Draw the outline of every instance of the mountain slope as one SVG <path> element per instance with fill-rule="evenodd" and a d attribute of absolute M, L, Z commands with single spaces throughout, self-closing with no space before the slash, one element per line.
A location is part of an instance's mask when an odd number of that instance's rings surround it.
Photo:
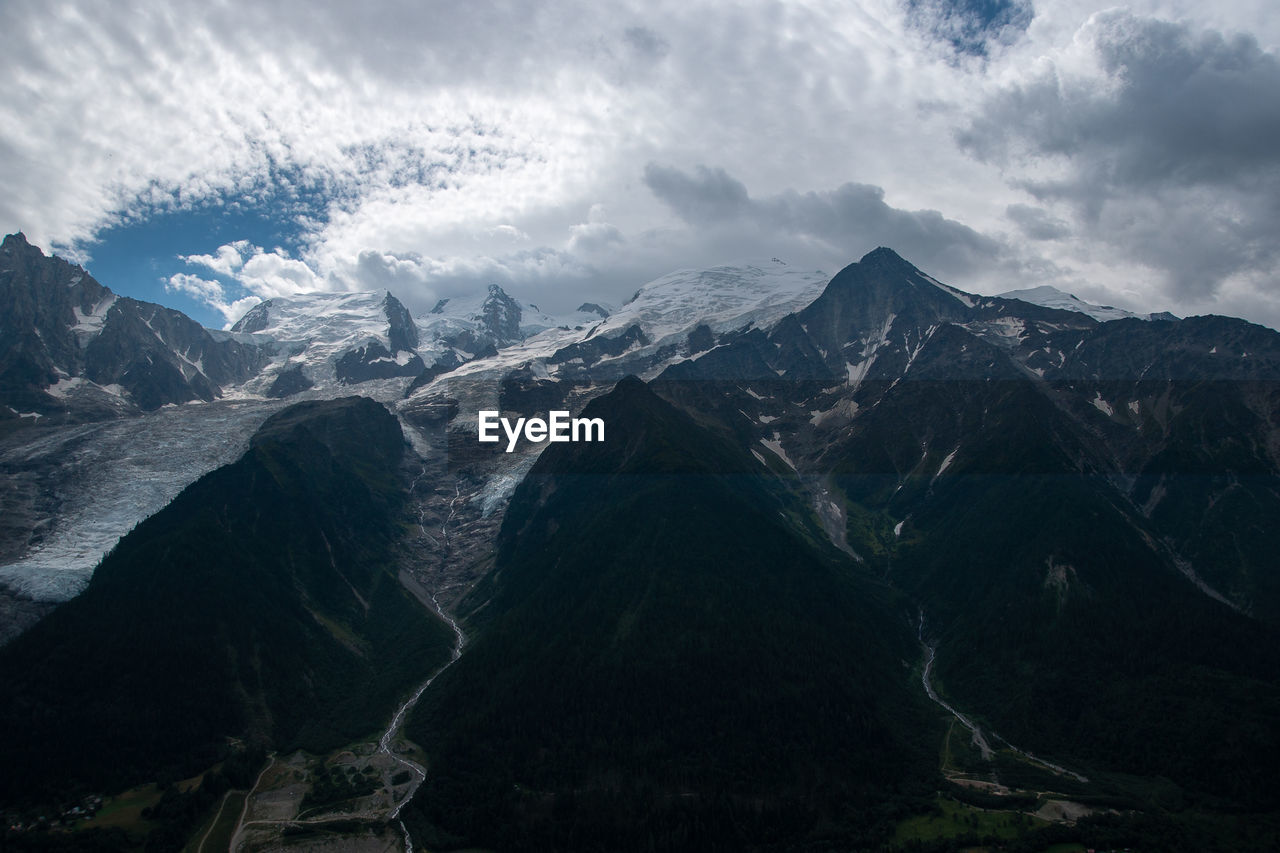
<path fill-rule="evenodd" d="M 212 400 L 222 395 L 223 387 L 245 381 L 256 373 L 266 358 L 257 346 L 211 334 L 180 312 L 128 298 L 118 298 L 80 268 L 55 257 L 46 257 L 20 234 L 5 236 L 0 252 L 0 398 L 12 413 L 61 419 L 88 420 L 154 410 L 165 404 Z"/>
<path fill-rule="evenodd" d="M 737 850 L 804 838 L 874 831 L 876 803 L 927 790 L 932 776 L 927 719 L 905 663 L 916 655 L 906 611 L 888 590 L 859 575 L 847 557 L 817 545 L 802 511 L 759 463 L 660 399 L 636 379 L 627 379 L 584 410 L 609 424 L 604 444 L 556 445 L 544 452 L 515 495 L 502 529 L 493 570 L 470 599 L 478 636 L 462 660 L 441 677 L 411 722 L 411 734 L 431 752 L 433 771 L 420 794 L 419 836 L 511 849 L 589 848 L 642 849 L 690 844 Z"/>
<path fill-rule="evenodd" d="M 215 762 L 231 737 L 283 749 L 332 747 L 378 727 L 413 679 L 448 659 L 453 634 L 399 584 L 392 556 L 404 495 L 398 468 L 405 443 L 395 419 L 373 400 L 352 398 L 294 406 L 266 421 L 243 458 L 204 477 L 122 540 L 96 571 L 87 589 L 0 651 L 0 762 L 28 768 L 21 777 L 5 773 L 0 794 L 4 799 L 123 787 L 164 774 L 180 778 Z"/>
<path fill-rule="evenodd" d="M 952 291 L 887 250 L 878 250 L 836 276 L 819 299 L 763 336 L 742 339 L 667 370 L 654 385 L 687 410 L 715 420 L 745 448 L 772 453 L 811 482 L 816 505 L 835 499 L 838 531 L 850 547 L 923 605 L 928 639 L 938 644 L 937 675 L 954 702 L 1021 746 L 1109 779 L 1114 771 L 1173 781 L 1192 796 L 1234 808 L 1266 808 L 1276 793 L 1268 768 L 1280 757 L 1280 663 L 1274 618 L 1276 573 L 1268 558 L 1276 532 L 1267 522 L 1279 495 L 1280 335 L 1232 318 L 1096 322 L 1083 315 Z"/>

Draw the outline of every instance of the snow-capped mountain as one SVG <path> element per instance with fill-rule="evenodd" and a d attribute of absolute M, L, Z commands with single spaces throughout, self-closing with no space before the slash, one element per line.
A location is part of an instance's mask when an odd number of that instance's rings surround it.
<path fill-rule="evenodd" d="M 415 376 L 424 368 L 416 352 L 419 340 L 417 330 L 404 306 L 390 293 L 355 292 L 351 293 L 319 293 L 287 299 L 270 299 L 254 307 L 231 327 L 232 334 L 268 349 L 274 356 L 259 376 L 237 388 L 239 396 L 286 397 L 314 387 L 322 392 L 371 380 Z"/>
<path fill-rule="evenodd" d="M 1102 306 L 1086 302 L 1073 295 L 1048 285 L 1043 285 L 1031 288 L 1011 290 L 998 294 L 1000 298 L 1020 300 L 1045 307 L 1078 312 L 1103 322 L 1131 317 L 1148 320 L 1158 319 L 1163 320 L 1177 319 L 1174 315 L 1164 312 L 1141 314 L 1110 306 Z"/>
<path fill-rule="evenodd" d="M 482 373 L 490 376 L 524 366 L 539 378 L 575 377 L 585 381 L 615 380 L 628 373 L 652 377 L 669 364 L 716 345 L 722 337 L 771 327 L 777 320 L 807 304 L 820 293 L 828 277 L 823 272 L 791 268 L 778 259 L 701 269 L 683 269 L 642 285 L 624 305 L 612 310 L 591 302 L 566 319 L 535 315 L 532 322 L 522 321 L 520 342 L 490 353 L 460 369 L 435 371 L 427 381 L 416 381 L 410 395 L 433 394 L 428 382 L 438 376 L 453 380 Z M 457 329 L 459 321 L 446 315 L 435 321 L 430 315 L 419 319 L 419 328 L 440 340 Z M 473 308 L 466 316 L 472 324 L 479 322 Z"/>
<path fill-rule="evenodd" d="M 439 376 L 476 359 L 495 356 L 499 350 L 519 345 L 530 338 L 552 330 L 571 333 L 580 332 L 600 318 L 596 311 L 606 311 L 599 306 L 583 306 L 573 313 L 563 316 L 549 315 L 533 303 L 519 301 L 506 293 L 499 285 L 490 284 L 485 294 L 472 297 L 454 297 L 439 300 L 432 310 L 416 319 L 423 343 L 421 350 L 426 366 L 411 386 L 411 392 Z"/>
<path fill-rule="evenodd" d="M 30 245 L 22 234 L 7 235 L 0 247 L 0 404 L 0 416 L 68 422 L 88 421 L 152 411 L 165 405 L 219 399 L 227 388 L 255 376 L 266 357 L 258 346 L 207 330 L 179 311 L 117 295 L 90 277 L 85 270 Z"/>
<path fill-rule="evenodd" d="M 210 705 L 189 676 L 189 642 L 206 657 L 226 719 L 192 735 L 208 768 L 226 743 L 255 740 L 283 755 L 303 727 L 327 749 L 368 758 L 351 740 L 389 717 L 411 737 L 440 760 L 403 790 L 414 821 L 484 850 L 527 844 L 530 830 L 558 833 L 575 810 L 609 840 L 633 831 L 652 845 L 652 816 L 675 804 L 679 840 L 700 806 L 717 842 L 754 815 L 827 847 L 853 796 L 868 796 L 866 815 L 885 812 L 867 768 L 891 768 L 920 809 L 930 809 L 940 785 L 1001 811 L 1057 793 L 1155 816 L 1182 797 L 1250 816 L 1274 806 L 1280 680 L 1280 591 L 1273 563 L 1280 536 L 1280 333 L 1233 318 L 1095 317 L 1070 296 L 1038 293 L 1052 304 L 960 292 L 880 247 L 830 278 L 773 261 L 674 273 L 642 286 L 628 303 L 552 317 L 494 287 L 473 299 L 448 300 L 414 320 L 391 294 L 332 294 L 261 305 L 226 334 L 205 334 L 260 358 L 249 377 L 220 386 L 221 399 L 79 424 L 13 416 L 0 423 L 0 623 L 9 637 L 88 583 L 88 591 L 0 651 L 0 755 L 44 755 L 57 730 L 78 733 L 45 775 L 58 784 L 86 770 L 102 720 L 198 720 Z M 153 335 L 120 338 L 120 361 L 210 364 L 214 349 L 175 348 L 177 321 L 147 307 L 124 314 L 65 269 L 32 263 L 22 279 L 29 293 L 51 282 L 67 310 L 0 344 L 76 368 L 114 323 L 134 318 Z M 476 441 L 477 409 L 525 415 L 563 408 L 607 422 L 605 441 L 505 448 Z M 416 714 L 362 711 L 348 729 L 315 730 L 372 671 L 396 674 L 384 705 L 433 690 Z M 420 616 L 444 610 L 432 661 L 380 611 L 390 594 Z M 816 767 L 722 812 L 726 766 L 746 781 L 802 760 Z M 134 726 L 156 749 L 126 783 L 145 782 L 188 745 L 166 746 Z M 102 709 L 76 705 L 86 671 L 101 676 Z M 353 662 L 339 688 L 313 693 L 341 658 Z M 346 832 L 382 813 L 373 805 L 324 831 Z M 706 720 L 732 720 L 742 736 L 706 738 Z M 616 780 L 655 768 L 658 775 L 620 796 Z M 291 790 L 317 792 L 318 778 L 299 773 Z M 137 524 L 92 578 L 98 555 Z M 812 812 L 814 780 L 834 797 Z M 365 551 L 365 531 L 377 529 L 385 550 Z M 120 395 L 130 401 L 153 385 L 135 382 Z M 787 796 L 799 811 L 779 822 Z"/>
<path fill-rule="evenodd" d="M 718 336 L 767 326 L 820 292 L 825 278 L 821 272 L 795 270 L 777 261 L 677 272 L 642 286 L 622 308 L 591 302 L 566 315 L 552 315 L 493 286 L 481 296 L 447 299 L 416 320 L 391 293 L 323 293 L 260 303 L 226 331 L 203 329 L 176 311 L 116 296 L 77 267 L 42 253 L 16 234 L 5 242 L 8 264 L 0 291 L 14 308 L 1 318 L 15 328 L 4 337 L 11 342 L 0 419 L 48 423 L 56 418 L 89 421 L 81 426 L 17 432 L 0 444 L 6 525 L 0 528 L 0 583 L 25 600 L 62 601 L 81 590 L 98 562 L 120 536 L 173 499 L 188 483 L 239 454 L 256 425 L 288 402 L 361 393 L 395 406 L 418 449 L 426 448 L 440 399 L 452 400 L 455 430 L 464 430 L 480 406 L 521 405 L 562 375 L 578 377 L 577 391 L 556 399 L 576 408 L 607 388 L 606 382 L 629 371 L 656 376 L 664 367 L 716 343 Z M 512 454 L 478 473 L 475 512 L 492 518 L 534 457 Z M 140 421 L 115 419 L 144 410 L 144 404 L 165 409 Z M 186 401 L 207 402 L 200 410 L 180 404 Z M 54 308 L 22 309 L 41 300 Z M 410 399 L 397 402 L 416 380 Z M 34 350 L 43 361 L 22 356 Z"/>
<path fill-rule="evenodd" d="M 467 470 L 466 503 L 448 506 L 495 525 L 507 498 L 536 456 L 536 446 L 510 454 L 478 454 L 469 440 L 480 408 L 527 413 L 561 407 L 577 410 L 625 375 L 819 382 L 764 399 L 744 396 L 740 406 L 763 432 L 755 454 L 801 465 L 812 437 L 858 419 L 894 382 L 924 374 L 927 353 L 957 334 L 968 335 L 942 371 L 1009 371 L 1050 381 L 1189 374 L 1207 369 L 1261 376 L 1272 367 L 1268 332 L 1236 321 L 1143 323 L 1144 335 L 1126 326 L 1131 316 L 1103 322 L 1080 307 L 1096 308 L 1045 287 L 1019 293 L 1054 303 L 966 294 L 925 275 L 885 249 L 872 252 L 856 268 L 877 269 L 874 288 L 788 266 L 778 259 L 675 272 L 642 285 L 622 307 L 587 304 L 567 315 L 553 316 L 492 286 L 484 294 L 442 301 L 417 319 L 390 293 L 316 294 L 261 303 L 226 332 L 207 331 L 169 309 L 117 297 L 70 265 L 11 237 L 4 246 L 24 262 L 6 269 L 7 300 L 20 308 L 33 292 L 58 309 L 54 326 L 15 309 L 5 319 L 35 324 L 25 336 L 11 331 L 9 365 L 45 364 L 45 372 L 9 370 L 3 410 L 15 424 L 35 399 L 66 407 L 66 398 L 115 400 L 118 405 L 79 409 L 92 426 L 15 434 L 0 445 L 0 468 L 8 478 L 0 571 L 9 587 L 40 598 L 64 598 L 80 588 L 114 540 L 242 446 L 245 433 L 288 401 L 361 393 L 393 407 L 420 453 L 448 446 L 457 470 Z M 1114 423 L 1137 424 L 1156 400 L 1086 383 L 1064 399 L 1066 408 L 1104 414 Z M 184 400 L 210 401 L 202 412 L 180 405 L 136 428 L 112 423 L 116 416 Z M 133 459 L 136 476 L 114 476 L 120 461 Z M 146 453 L 138 454 L 137 436 L 146 435 Z"/>
<path fill-rule="evenodd" d="M 755 328 L 767 329 L 784 316 L 802 308 L 819 295 L 829 279 L 824 272 L 794 268 L 777 259 L 713 267 L 705 270 L 690 269 L 680 270 L 643 285 L 631 299 L 596 328 L 594 334 L 607 337 L 615 335 L 634 325 L 639 326 L 654 346 L 659 348 L 684 339 L 699 326 L 705 326 L 715 335 Z"/>
<path fill-rule="evenodd" d="M 469 333 L 481 348 L 487 344 L 500 348 L 516 343 L 550 328 L 581 325 L 600 318 L 586 305 L 569 315 L 557 316 L 544 312 L 535 304 L 514 299 L 498 285 L 490 284 L 485 294 L 468 297 L 454 297 L 439 300 L 431 311 L 418 317 L 417 323 L 425 341 L 448 341 L 460 338 Z"/>

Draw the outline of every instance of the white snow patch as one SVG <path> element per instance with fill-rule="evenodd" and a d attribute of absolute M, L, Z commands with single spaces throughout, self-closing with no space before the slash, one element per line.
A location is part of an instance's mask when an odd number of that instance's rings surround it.
<path fill-rule="evenodd" d="M 847 377 L 847 385 L 856 388 L 865 378 L 869 371 L 874 361 L 874 355 L 872 357 L 860 362 L 856 365 L 848 362 L 846 363 Z"/>
<path fill-rule="evenodd" d="M 759 442 L 776 455 L 793 470 L 796 470 L 796 466 L 789 458 L 782 446 L 779 433 L 775 432 L 772 440 L 761 439 Z"/>
<path fill-rule="evenodd" d="M 1100 392 L 1096 392 L 1094 399 L 1090 401 L 1093 406 L 1103 413 L 1110 417 L 1114 415 L 1114 411 L 1111 405 L 1101 398 Z"/>
<path fill-rule="evenodd" d="M 923 273 L 920 273 L 921 277 L 939 289 L 971 308 L 974 307 L 976 301 L 973 296 L 957 289 L 944 284 Z"/>
<path fill-rule="evenodd" d="M 90 340 L 98 335 L 101 331 L 105 322 L 106 314 L 117 299 L 116 294 L 109 294 L 93 307 L 91 311 L 86 314 L 77 306 L 73 306 L 76 323 L 71 330 L 76 333 L 77 339 L 82 347 Z"/>
<path fill-rule="evenodd" d="M 84 384 L 87 381 L 80 377 L 65 377 L 44 389 L 51 395 L 60 398 L 65 398 L 72 390 Z"/>

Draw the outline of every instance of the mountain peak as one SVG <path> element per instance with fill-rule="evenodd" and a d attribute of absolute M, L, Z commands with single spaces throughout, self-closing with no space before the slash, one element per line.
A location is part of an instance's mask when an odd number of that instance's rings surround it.
<path fill-rule="evenodd" d="M 1141 319 L 1149 319 L 1149 315 L 1140 315 L 1133 312 L 1107 305 L 1099 305 L 1087 302 L 1073 294 L 1067 293 L 1049 285 L 1041 285 L 1035 287 L 1008 291 L 998 294 L 999 298 L 1016 299 L 1045 307 L 1084 314 L 1102 322 L 1118 319 L 1137 317 Z"/>
<path fill-rule="evenodd" d="M 860 259 L 858 263 L 873 266 L 903 266 L 913 268 L 912 265 L 890 248 L 881 246 L 866 254 Z"/>
<path fill-rule="evenodd" d="M 522 312 L 519 304 L 513 299 L 497 284 L 489 284 L 488 295 L 482 307 L 483 323 L 501 345 L 513 343 L 522 339 L 520 328 Z"/>
<path fill-rule="evenodd" d="M 6 235 L 0 247 L 4 249 L 21 248 L 30 246 L 23 232 L 19 231 L 12 234 Z"/>
<path fill-rule="evenodd" d="M 389 348 L 392 353 L 416 350 L 420 342 L 416 326 L 409 311 L 391 292 L 387 291 L 382 303 L 388 322 L 388 328 Z"/>
<path fill-rule="evenodd" d="M 631 395 L 641 393 L 656 396 L 648 387 L 646 383 L 634 374 L 628 374 L 616 383 L 614 389 L 615 393 Z"/>

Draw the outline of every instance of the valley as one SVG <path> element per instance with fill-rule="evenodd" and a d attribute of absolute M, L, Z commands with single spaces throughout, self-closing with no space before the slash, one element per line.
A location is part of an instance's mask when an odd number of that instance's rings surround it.
<path fill-rule="evenodd" d="M 147 789 L 147 818 L 88 829 L 110 849 L 638 849 L 951 849 L 948 844 L 1040 852 L 1062 842 L 1121 848 L 1159 837 L 1216 849 L 1267 849 L 1278 824 L 1272 768 L 1280 758 L 1280 579 L 1270 566 L 1280 488 L 1280 334 L 1234 319 L 1120 313 L 1035 289 L 993 298 L 952 289 L 881 248 L 830 277 L 773 261 L 679 272 L 642 286 L 630 302 L 553 317 L 495 287 L 414 318 L 390 292 L 264 301 L 225 333 L 191 327 L 153 305 L 115 301 L 73 266 L 8 238 L 24 259 L 0 284 L 42 308 L 1 386 L 9 413 L 0 430 L 0 724 L 0 759 L 35 770 L 0 790 L 0 802 L 21 819 L 62 798 Z M 525 419 L 554 410 L 607 423 L 605 442 L 477 442 L 481 411 Z M 60 836 L 22 831 L 23 850 Z M 37 281 L 66 289 L 42 298 Z"/>

